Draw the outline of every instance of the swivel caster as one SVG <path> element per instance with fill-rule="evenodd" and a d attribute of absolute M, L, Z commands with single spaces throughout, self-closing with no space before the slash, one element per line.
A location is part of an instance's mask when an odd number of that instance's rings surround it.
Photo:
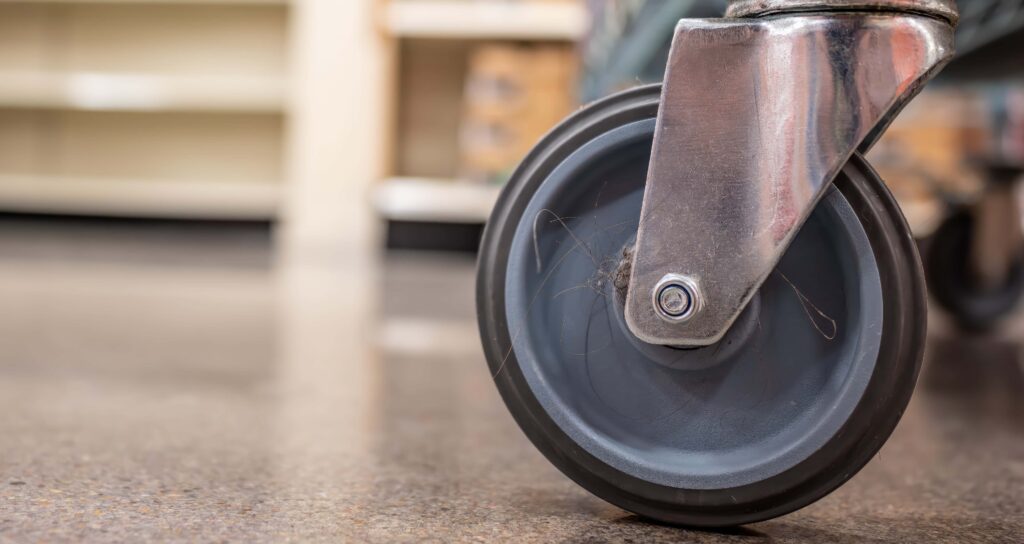
<path fill-rule="evenodd" d="M 704 348 L 684 349 L 645 343 L 631 333 L 624 320 L 624 303 L 658 107 L 659 87 L 633 90 L 594 104 L 567 120 L 535 149 L 504 192 L 484 238 L 478 280 L 478 314 L 489 366 L 502 398 L 525 433 L 553 464 L 583 487 L 620 507 L 658 520 L 701 526 L 723 526 L 758 521 L 792 511 L 821 498 L 854 475 L 879 449 L 897 423 L 911 395 L 920 364 L 926 317 L 923 279 L 915 247 L 901 213 L 881 180 L 860 156 L 852 157 L 747 309 L 722 340 Z"/>
<path fill-rule="evenodd" d="M 849 479 L 873 457 L 896 426 L 910 398 L 920 366 L 926 327 L 925 285 L 917 250 L 897 203 L 857 150 L 867 147 L 897 108 L 951 55 L 952 27 L 948 19 L 920 15 L 922 6 L 883 17 L 875 1 L 869 13 L 853 14 L 864 2 L 739 2 L 733 4 L 733 15 L 781 15 L 777 17 L 680 22 L 664 85 L 630 90 L 585 107 L 547 135 L 526 158 L 503 191 L 484 233 L 477 278 L 478 319 L 488 365 L 502 399 L 528 438 L 563 473 L 594 494 L 629 511 L 667 523 L 719 527 L 755 522 L 788 513 L 820 499 Z M 910 63 L 894 51 L 872 49 L 888 43 L 928 45 Z M 793 15 L 743 10 L 795 3 Z M 892 0 L 900 8 L 919 0 Z"/>
<path fill-rule="evenodd" d="M 1024 238 L 1017 194 L 1018 184 L 1024 171 L 1019 165 L 991 165 L 989 169 L 989 186 L 976 204 L 957 209 L 942 223 L 930 240 L 925 262 L 929 289 L 940 306 L 952 316 L 961 329 L 974 332 L 985 332 L 995 327 L 1017 309 L 1024 294 Z"/>

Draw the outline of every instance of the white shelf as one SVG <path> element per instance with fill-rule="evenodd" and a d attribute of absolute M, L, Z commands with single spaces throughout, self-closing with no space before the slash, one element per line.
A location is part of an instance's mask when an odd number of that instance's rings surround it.
<path fill-rule="evenodd" d="M 423 178 L 391 178 L 384 181 L 376 188 L 373 198 L 376 210 L 383 217 L 390 220 L 454 223 L 485 223 L 488 218 L 500 192 L 500 187 L 464 181 Z"/>
<path fill-rule="evenodd" d="M 0 74 L 0 106 L 20 108 L 54 108 L 86 110 L 145 111 L 218 111 L 241 112 L 281 112 L 285 106 L 286 85 L 283 78 L 250 76 L 166 76 L 143 74 L 83 73 L 28 73 L 8 72 Z"/>
<path fill-rule="evenodd" d="M 0 175 L 0 210 L 33 213 L 65 213 L 89 215 L 189 219 L 271 220 L 277 218 L 282 189 L 281 183 L 266 183 L 195 181 L 130 180 L 93 178 L 61 178 L 34 176 Z"/>
<path fill-rule="evenodd" d="M 459 320 L 445 320 L 434 317 L 428 318 L 411 318 L 393 317 L 384 320 L 377 329 L 377 345 L 388 354 L 421 357 L 425 354 L 451 355 L 478 355 L 480 351 L 480 343 L 477 338 L 477 325 L 473 319 Z"/>
<path fill-rule="evenodd" d="M 283 5 L 289 4 L 291 0 L 14 0 L 20 3 L 39 4 L 92 4 L 96 3 L 115 4 L 156 4 L 171 5 L 175 4 L 192 5 Z"/>
<path fill-rule="evenodd" d="M 580 2 L 553 2 L 462 0 L 392 0 L 385 10 L 384 23 L 387 30 L 394 36 L 412 38 L 543 40 L 574 41 L 582 38 L 587 30 L 589 22 L 587 13 Z"/>

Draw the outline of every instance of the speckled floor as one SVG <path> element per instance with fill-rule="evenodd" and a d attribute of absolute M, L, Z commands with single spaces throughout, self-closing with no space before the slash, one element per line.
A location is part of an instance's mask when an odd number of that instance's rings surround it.
<path fill-rule="evenodd" d="M 500 403 L 481 358 L 472 319 L 472 262 L 469 258 L 407 255 L 323 258 L 316 264 L 271 262 L 266 234 L 246 229 L 196 230 L 171 227 L 127 230 L 119 224 L 44 224 L 7 218 L 0 227 L 0 541 L 329 541 L 940 542 L 1021 542 L 1024 537 L 1024 318 L 989 339 L 957 336 L 937 316 L 918 393 L 890 443 L 851 483 L 796 515 L 727 532 L 699 532 L 650 524 L 591 496 L 559 474 L 529 444 Z"/>

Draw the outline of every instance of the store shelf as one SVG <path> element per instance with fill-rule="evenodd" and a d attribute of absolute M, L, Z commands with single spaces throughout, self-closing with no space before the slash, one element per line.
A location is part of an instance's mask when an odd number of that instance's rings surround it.
<path fill-rule="evenodd" d="M 234 76 L 165 76 L 142 74 L 82 73 L 30 73 L 0 72 L 0 106 L 19 108 L 54 108 L 88 110 L 135 111 L 220 111 L 243 112 L 279 112 L 284 110 L 286 86 L 281 77 Z"/>
<path fill-rule="evenodd" d="M 387 220 L 449 223 L 485 223 L 491 212 L 500 191 L 499 187 L 464 181 L 423 178 L 391 178 L 382 182 L 373 195 L 374 205 L 379 214 Z"/>
<path fill-rule="evenodd" d="M 0 175 L 0 209 L 10 212 L 43 213 L 185 219 L 252 220 L 273 220 L 277 215 L 282 189 L 281 184 L 234 182 L 138 180 Z"/>
<path fill-rule="evenodd" d="M 582 5 L 575 2 L 483 1 L 433 0 L 394 0 L 385 8 L 384 21 L 386 29 L 394 36 L 412 38 L 479 39 L 544 40 L 572 41 L 580 39 L 586 32 L 588 25 L 588 16 Z"/>
<path fill-rule="evenodd" d="M 376 340 L 377 346 L 391 355 L 405 355 L 421 357 L 425 354 L 431 354 L 452 356 L 459 355 L 478 355 L 480 351 L 480 343 L 477 339 L 477 326 L 475 320 L 439 319 L 433 316 L 429 318 L 399 317 L 391 317 L 382 321 L 379 326 Z"/>
<path fill-rule="evenodd" d="M 112 4 L 143 4 L 166 5 L 180 4 L 189 5 L 239 5 L 243 6 L 252 5 L 288 5 L 293 0 L 13 0 L 12 2 L 31 4 L 93 4 L 97 3 Z"/>

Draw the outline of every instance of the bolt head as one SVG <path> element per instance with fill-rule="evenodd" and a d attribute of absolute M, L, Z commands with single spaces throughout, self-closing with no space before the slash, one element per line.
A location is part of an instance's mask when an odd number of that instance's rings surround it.
<path fill-rule="evenodd" d="M 657 314 L 664 320 L 672 322 L 682 322 L 688 320 L 700 310 L 701 306 L 700 292 L 696 282 L 691 278 L 677 274 L 666 274 L 658 283 L 653 291 L 653 304 Z"/>
<path fill-rule="evenodd" d="M 691 298 L 689 294 L 685 289 L 678 285 L 669 285 L 662 289 L 659 295 L 659 305 L 662 310 L 667 313 L 674 316 L 682 315 L 689 307 L 691 303 Z"/>

